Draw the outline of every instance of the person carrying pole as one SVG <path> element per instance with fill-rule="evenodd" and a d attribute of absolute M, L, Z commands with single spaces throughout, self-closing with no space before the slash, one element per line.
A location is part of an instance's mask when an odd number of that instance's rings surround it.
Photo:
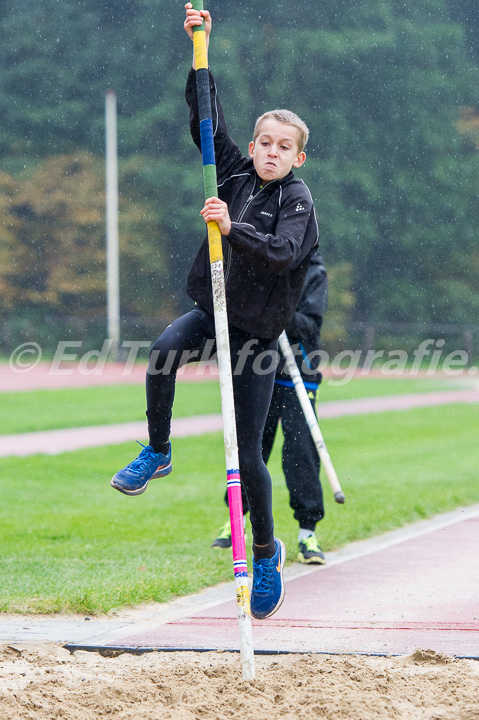
<path fill-rule="evenodd" d="M 325 564 L 326 560 L 315 533 L 317 523 L 324 518 L 323 494 L 320 479 L 320 458 L 306 421 L 292 380 L 282 360 L 277 367 L 273 393 L 263 435 L 262 453 L 266 464 L 269 459 L 280 421 L 284 438 L 282 450 L 282 466 L 289 494 L 291 508 L 299 525 L 297 561 L 306 564 Z M 316 253 L 312 256 L 300 301 L 292 319 L 285 331 L 291 342 L 313 410 L 315 409 L 317 391 L 322 378 L 319 368 L 319 339 L 328 297 L 328 282 L 327 273 L 320 256 Z M 231 530 L 229 520 L 220 530 L 212 544 L 213 548 L 231 548 Z M 248 511 L 247 498 L 243 495 L 243 511 L 245 515 Z M 228 504 L 228 497 L 225 493 L 225 503 Z"/>
<path fill-rule="evenodd" d="M 278 609 L 284 598 L 283 568 L 285 557 L 284 544 L 274 536 L 271 478 L 262 457 L 262 436 L 273 390 L 278 337 L 290 321 L 298 303 L 311 257 L 318 245 L 318 227 L 311 194 L 304 182 L 294 176 L 292 169 L 304 164 L 308 129 L 296 114 L 282 110 L 269 112 L 258 118 L 246 158 L 229 135 L 213 77 L 209 75 L 219 197 L 206 198 L 201 214 L 206 223 L 216 222 L 221 232 L 225 265 L 225 281 L 237 435 L 241 483 L 248 501 L 253 539 L 253 583 L 251 597 L 251 615 L 259 620 L 268 617 Z M 149 443 L 131 463 L 115 474 L 110 483 L 114 488 L 128 495 L 136 495 L 145 491 L 150 480 L 167 475 L 172 469 L 169 437 L 177 369 L 215 338 L 213 309 L 214 305 L 207 239 L 200 247 L 188 276 L 187 293 L 196 304 L 194 308 L 168 326 L 152 346 L 146 380 Z M 194 143 L 201 149 L 201 142 L 195 65 L 187 78 L 186 97 L 190 110 L 190 126 Z M 184 29 L 192 39 L 194 27 L 203 24 L 208 40 L 211 30 L 211 16 L 207 10 L 197 11 L 187 2 Z"/>

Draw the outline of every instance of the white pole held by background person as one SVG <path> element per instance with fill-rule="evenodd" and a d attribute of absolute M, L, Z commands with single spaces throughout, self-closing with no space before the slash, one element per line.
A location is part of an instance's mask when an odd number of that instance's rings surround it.
<path fill-rule="evenodd" d="M 336 502 L 341 504 L 345 502 L 345 497 L 319 427 L 319 424 L 310 401 L 302 378 L 293 354 L 289 341 L 284 330 L 279 339 L 279 344 L 281 352 L 284 356 L 287 369 L 291 377 L 307 423 L 318 452 L 320 459 L 329 481 Z"/>

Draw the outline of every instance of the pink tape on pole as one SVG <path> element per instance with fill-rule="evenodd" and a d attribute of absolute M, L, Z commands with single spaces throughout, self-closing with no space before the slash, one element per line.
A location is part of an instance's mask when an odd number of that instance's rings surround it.
<path fill-rule="evenodd" d="M 245 550 L 243 515 L 240 476 L 239 469 L 227 471 L 227 486 L 228 498 L 232 536 L 232 544 L 234 571 L 235 576 L 247 576 L 247 566 Z"/>

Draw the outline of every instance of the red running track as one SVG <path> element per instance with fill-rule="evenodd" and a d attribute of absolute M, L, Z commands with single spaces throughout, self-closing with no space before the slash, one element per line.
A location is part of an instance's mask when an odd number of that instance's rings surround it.
<path fill-rule="evenodd" d="M 456 521 L 423 533 L 417 531 L 417 526 L 398 532 L 398 541 L 386 547 L 319 568 L 287 582 L 284 604 L 274 616 L 264 621 L 252 621 L 255 651 L 272 652 L 298 652 L 354 654 L 407 654 L 419 647 L 463 657 L 479 657 L 479 564 L 476 557 L 479 544 L 479 508 L 463 511 L 464 519 Z M 137 634 L 126 635 L 109 645 L 130 648 L 239 650 L 236 602 L 232 600 Z"/>
<path fill-rule="evenodd" d="M 45 454 L 55 454 L 89 447 L 123 443 L 132 440 L 145 440 L 147 436 L 146 420 L 134 422 L 81 428 L 74 428 L 34 432 L 0 436 L 0 457 L 33 455 L 38 453 Z M 318 409 L 319 420 L 344 416 L 391 411 L 403 411 L 418 407 L 433 406 L 455 403 L 479 403 L 479 392 L 469 389 L 359 399 L 319 403 Z M 206 415 L 172 420 L 172 437 L 182 437 L 219 431 L 223 428 L 221 415 Z"/>
<path fill-rule="evenodd" d="M 120 363 L 92 364 L 87 367 L 77 362 L 73 363 L 64 362 L 56 364 L 41 362 L 31 367 L 16 368 L 4 363 L 0 364 L 0 392 L 12 392 L 29 391 L 43 389 L 54 389 L 84 387 L 100 385 L 127 384 L 144 384 L 147 364 L 139 364 L 129 365 Z M 178 380 L 199 381 L 205 381 L 218 376 L 218 370 L 215 363 L 209 364 L 195 364 L 185 365 L 178 373 Z"/>

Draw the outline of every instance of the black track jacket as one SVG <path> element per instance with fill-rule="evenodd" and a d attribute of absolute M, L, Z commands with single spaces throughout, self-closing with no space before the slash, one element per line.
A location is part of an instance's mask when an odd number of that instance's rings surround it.
<path fill-rule="evenodd" d="M 294 353 L 297 364 L 303 378 L 306 382 L 317 384 L 321 382 L 322 376 L 319 369 L 320 359 L 318 352 L 320 348 L 320 333 L 328 300 L 328 280 L 327 273 L 320 256 L 316 253 L 312 256 L 307 273 L 300 301 L 292 319 L 286 329 L 287 336 Z M 285 369 L 285 364 L 282 358 L 276 372 L 277 380 L 290 380 L 289 374 Z"/>
<path fill-rule="evenodd" d="M 210 73 L 210 85 L 219 197 L 227 203 L 232 224 L 230 235 L 223 238 L 224 269 L 228 316 L 231 325 L 259 337 L 275 340 L 291 320 L 298 303 L 311 256 L 318 245 L 318 227 L 311 194 L 305 183 L 290 172 L 284 179 L 271 181 L 261 189 L 252 159 L 244 156 L 229 135 L 213 78 Z M 213 314 L 213 304 L 208 246 L 205 238 L 190 271 L 187 283 L 187 294 L 207 311 Z M 187 80 L 186 99 L 190 108 L 190 126 L 194 143 L 201 148 L 195 71 L 191 70 Z"/>

